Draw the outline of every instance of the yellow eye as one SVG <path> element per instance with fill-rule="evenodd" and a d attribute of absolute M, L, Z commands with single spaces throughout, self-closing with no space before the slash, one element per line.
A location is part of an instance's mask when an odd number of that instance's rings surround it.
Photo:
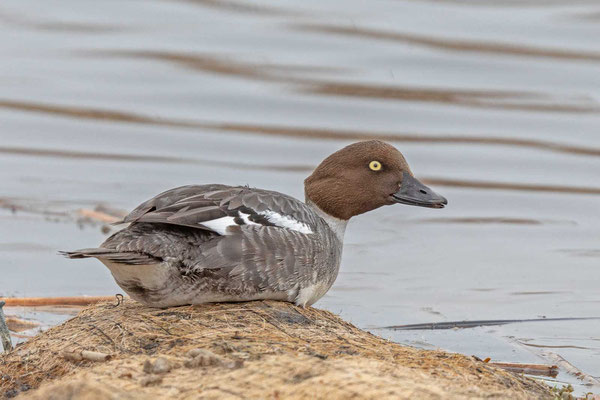
<path fill-rule="evenodd" d="M 382 164 L 378 161 L 371 161 L 369 164 L 369 168 L 374 171 L 378 171 L 381 170 L 382 166 Z"/>

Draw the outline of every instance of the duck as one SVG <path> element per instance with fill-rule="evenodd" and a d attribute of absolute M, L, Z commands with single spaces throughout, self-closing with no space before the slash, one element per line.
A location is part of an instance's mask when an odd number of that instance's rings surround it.
<path fill-rule="evenodd" d="M 116 224 L 129 224 L 106 239 L 99 247 L 63 252 L 70 259 L 97 258 L 108 268 L 117 284 L 133 299 L 148 306 L 160 308 L 218 302 L 240 302 L 258 300 L 280 300 L 304 307 L 314 304 L 332 287 L 340 268 L 345 230 L 351 218 L 388 205 L 399 204 L 440 209 L 447 205 L 447 200 L 416 179 L 401 152 L 388 143 L 377 140 L 367 140 L 348 145 L 324 159 L 304 182 L 305 201 L 274 191 L 244 186 L 231 186 L 220 184 L 189 185 L 168 190 L 142 203 Z"/>

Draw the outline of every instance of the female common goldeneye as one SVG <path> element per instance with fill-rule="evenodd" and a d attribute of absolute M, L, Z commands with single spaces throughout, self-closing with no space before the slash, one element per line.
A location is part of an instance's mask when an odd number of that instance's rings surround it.
<path fill-rule="evenodd" d="M 327 292 L 335 280 L 339 271 L 344 233 L 348 220 L 352 217 L 383 206 L 397 203 L 442 209 L 448 202 L 415 178 L 403 156 L 396 148 L 382 141 L 372 140 L 352 144 L 328 156 L 305 181 L 305 203 L 282 193 L 247 187 L 235 187 L 217 184 L 183 186 L 162 193 L 138 206 L 119 223 L 130 223 L 127 227 L 109 237 L 100 247 L 62 253 L 71 258 L 96 257 L 108 267 L 119 286 L 134 299 L 149 306 L 161 307 L 212 302 L 244 301 L 270 299 L 293 302 L 302 307 L 313 304 Z"/>

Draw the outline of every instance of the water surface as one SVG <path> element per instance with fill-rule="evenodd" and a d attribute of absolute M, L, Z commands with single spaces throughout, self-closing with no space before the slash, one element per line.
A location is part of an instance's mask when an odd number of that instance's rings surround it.
<path fill-rule="evenodd" d="M 558 354 L 596 380 L 600 379 L 600 322 L 593 320 L 520 323 L 458 330 L 398 331 L 375 328 L 392 325 L 469 320 L 600 317 L 600 17 L 600 8 L 595 1 L 401 1 L 309 1 L 180 1 L 174 0 L 85 2 L 66 0 L 45 8 L 43 2 L 7 0 L 0 5 L 0 179 L 0 294 L 6 296 L 104 295 L 120 292 L 103 266 L 95 260 L 70 261 L 56 256 L 56 250 L 96 246 L 106 235 L 99 226 L 80 219 L 78 209 L 99 206 L 128 210 L 159 192 L 178 185 L 217 182 L 265 187 L 302 198 L 302 181 L 322 158 L 350 142 L 375 137 L 394 143 L 405 155 L 415 173 L 450 200 L 446 210 L 433 210 L 402 206 L 386 207 L 354 219 L 349 225 L 341 274 L 331 291 L 317 304 L 365 328 L 400 342 L 427 348 L 439 347 L 500 361 L 553 363 L 548 351 Z M 578 382 L 562 370 L 558 382 Z M 579 384 L 580 392 L 600 389 Z"/>

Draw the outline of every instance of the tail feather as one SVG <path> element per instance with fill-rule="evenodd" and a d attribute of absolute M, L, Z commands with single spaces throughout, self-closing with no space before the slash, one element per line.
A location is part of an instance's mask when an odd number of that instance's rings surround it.
<path fill-rule="evenodd" d="M 89 248 L 87 249 L 83 249 L 72 251 L 59 251 L 59 254 L 71 259 L 94 258 L 103 259 L 123 264 L 140 265 L 144 265 L 160 263 L 163 260 L 147 254 L 135 252 L 123 252 L 112 249 L 100 248 Z"/>
<path fill-rule="evenodd" d="M 81 249 L 73 251 L 58 251 L 59 254 L 68 258 L 74 259 L 83 258 L 95 257 L 99 255 L 108 254 L 112 252 L 112 250 L 100 248 L 89 248 L 85 249 Z"/>

